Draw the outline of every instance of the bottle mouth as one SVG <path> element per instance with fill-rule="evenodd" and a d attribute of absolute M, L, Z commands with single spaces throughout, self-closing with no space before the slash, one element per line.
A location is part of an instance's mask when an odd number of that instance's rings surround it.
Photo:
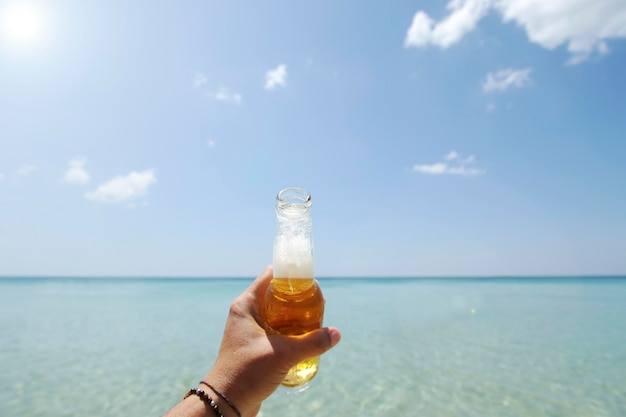
<path fill-rule="evenodd" d="M 291 188 L 286 188 L 280 191 L 277 196 L 277 203 L 282 204 L 301 204 L 310 203 L 311 197 L 309 193 L 305 189 L 298 187 L 289 187 Z"/>
<path fill-rule="evenodd" d="M 290 216 L 296 216 L 305 214 L 311 209 L 311 196 L 305 189 L 298 187 L 292 187 L 283 189 L 279 192 L 276 198 L 276 211 L 280 214 Z"/>

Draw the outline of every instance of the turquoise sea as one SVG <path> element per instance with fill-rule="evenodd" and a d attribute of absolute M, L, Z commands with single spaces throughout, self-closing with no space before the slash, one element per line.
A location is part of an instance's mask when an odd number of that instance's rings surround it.
<path fill-rule="evenodd" d="M 622 278 L 490 279 L 320 279 L 327 301 L 325 324 L 339 326 L 343 335 L 342 343 L 322 358 L 320 371 L 309 390 L 296 396 L 277 392 L 265 402 L 261 417 L 361 416 L 480 417 L 535 416 L 626 417 L 626 277 Z M 67 416 L 160 416 L 172 406 L 206 373 L 216 356 L 229 303 L 251 283 L 251 279 L 51 279 L 0 279 L 0 416 L 56 417 Z"/>

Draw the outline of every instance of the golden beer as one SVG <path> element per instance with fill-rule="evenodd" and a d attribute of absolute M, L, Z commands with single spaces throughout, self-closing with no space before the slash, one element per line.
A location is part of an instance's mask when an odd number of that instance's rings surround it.
<path fill-rule="evenodd" d="M 268 289 L 265 302 L 265 319 L 270 332 L 286 335 L 300 335 L 321 328 L 324 314 L 324 298 L 317 282 L 312 278 L 274 278 L 271 285 Z M 286 387 L 295 388 L 302 387 L 314 378 L 317 372 L 319 363 L 319 357 L 314 357 L 301 362 L 290 370 L 281 384 Z"/>

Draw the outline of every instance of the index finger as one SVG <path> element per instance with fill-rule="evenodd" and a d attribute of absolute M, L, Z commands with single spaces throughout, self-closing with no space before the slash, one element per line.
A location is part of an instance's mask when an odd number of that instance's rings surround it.
<path fill-rule="evenodd" d="M 264 295 L 273 277 L 273 266 L 269 265 L 261 272 L 250 286 L 249 286 L 247 291 L 252 293 L 257 298 L 263 298 Z"/>
<path fill-rule="evenodd" d="M 244 293 L 250 301 L 246 303 L 250 313 L 261 326 L 263 322 L 261 311 L 263 311 L 265 294 L 273 278 L 273 268 L 270 264 L 262 271 Z"/>

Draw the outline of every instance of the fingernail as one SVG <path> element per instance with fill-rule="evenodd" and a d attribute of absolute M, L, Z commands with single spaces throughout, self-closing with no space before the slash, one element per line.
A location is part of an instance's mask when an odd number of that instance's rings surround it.
<path fill-rule="evenodd" d="M 341 338 L 341 334 L 338 329 L 330 327 L 331 328 L 327 328 L 327 332 L 330 338 L 330 343 L 331 347 L 334 347 L 339 342 Z"/>

